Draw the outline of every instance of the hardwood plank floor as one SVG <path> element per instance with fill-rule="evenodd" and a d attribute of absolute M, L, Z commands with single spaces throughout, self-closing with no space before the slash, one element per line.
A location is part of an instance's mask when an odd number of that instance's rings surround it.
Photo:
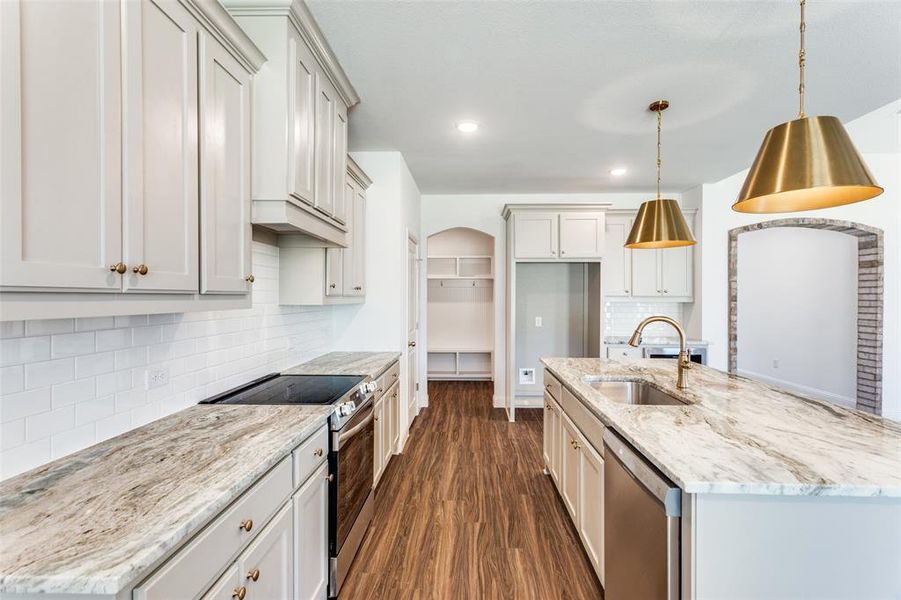
<path fill-rule="evenodd" d="M 375 514 L 372 526 L 343 587 L 340 600 L 409 598 L 416 599 L 446 598 L 603 599 L 603 592 L 551 480 L 542 471 L 542 410 L 517 410 L 517 423 L 508 423 L 504 410 L 492 408 L 492 384 L 475 382 L 431 382 L 428 387 L 430 404 L 415 420 L 404 453 L 393 458 L 377 489 Z"/>

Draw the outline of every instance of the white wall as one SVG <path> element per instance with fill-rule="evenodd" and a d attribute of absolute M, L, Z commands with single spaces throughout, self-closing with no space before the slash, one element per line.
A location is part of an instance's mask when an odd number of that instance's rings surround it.
<path fill-rule="evenodd" d="M 419 239 L 421 249 L 424 244 L 420 231 L 420 192 L 401 154 L 393 152 L 352 152 L 353 158 L 373 182 L 366 194 L 366 235 L 365 239 L 366 299 L 364 304 L 334 307 L 334 327 L 333 350 L 394 351 L 406 354 L 407 347 L 406 330 L 407 241 L 409 232 Z M 409 398 L 407 363 L 401 360 L 402 425 L 409 422 L 406 409 Z M 420 281 L 420 298 L 425 298 L 424 280 Z M 406 439 L 407 429 L 404 425 L 401 432 L 402 441 Z M 421 325 L 419 338 L 424 341 L 424 325 Z"/>
<path fill-rule="evenodd" d="M 855 237 L 833 231 L 799 228 L 773 228 L 745 233 L 738 237 L 738 335 L 737 370 L 741 374 L 854 408 L 856 402 L 857 283 L 858 241 Z"/>
<path fill-rule="evenodd" d="M 653 193 L 555 194 L 483 194 L 461 195 L 422 195 L 422 232 L 424 237 L 452 227 L 468 227 L 482 231 L 495 238 L 495 297 L 494 396 L 495 406 L 502 406 L 506 387 L 504 372 L 506 363 L 504 330 L 505 324 L 506 254 L 506 223 L 500 214 L 505 204 L 531 204 L 554 203 L 564 204 L 585 203 L 611 203 L 613 209 L 637 209 L 643 201 L 652 198 Z M 665 193 L 666 197 L 680 199 L 681 194 Z M 424 368 L 420 376 L 422 381 L 426 380 Z"/>
<path fill-rule="evenodd" d="M 278 247 L 253 242 L 253 303 L 251 309 L 197 313 L 4 322 L 0 326 L 0 480 L 89 446 L 197 403 L 201 400 L 261 376 L 308 360 L 329 350 L 333 319 L 328 308 L 278 306 Z M 168 384 L 147 391 L 144 376 L 148 369 L 166 369 L 170 378 Z"/>
<path fill-rule="evenodd" d="M 875 199 L 850 205 L 822 210 L 774 215 L 748 215 L 732 211 L 731 207 L 748 171 L 742 171 L 715 183 L 703 185 L 700 236 L 702 276 L 699 297 L 702 305 L 700 336 L 710 342 L 708 359 L 711 367 L 727 369 L 728 337 L 727 319 L 728 229 L 767 220 L 789 217 L 816 217 L 852 221 L 880 228 L 884 231 L 885 272 L 883 342 L 883 415 L 901 420 L 901 349 L 898 344 L 901 333 L 901 263 L 901 145 L 901 99 L 851 122 L 847 126 L 848 132 L 878 181 L 885 189 L 885 193 Z"/>

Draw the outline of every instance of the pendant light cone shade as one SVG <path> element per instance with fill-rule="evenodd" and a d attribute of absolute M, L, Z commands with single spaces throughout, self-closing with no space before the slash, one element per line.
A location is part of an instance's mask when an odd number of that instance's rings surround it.
<path fill-rule="evenodd" d="M 833 116 L 816 116 L 797 119 L 774 127 L 767 133 L 738 197 L 732 208 L 736 211 L 747 213 L 779 213 L 819 209 L 854 203 L 872 198 L 882 193 L 884 189 L 878 186 L 840 121 Z"/>
<path fill-rule="evenodd" d="M 687 223 L 676 200 L 660 198 L 643 202 L 640 207 L 624 247 L 635 249 L 669 248 L 683 246 L 694 245 L 696 242 L 692 235 Z"/>

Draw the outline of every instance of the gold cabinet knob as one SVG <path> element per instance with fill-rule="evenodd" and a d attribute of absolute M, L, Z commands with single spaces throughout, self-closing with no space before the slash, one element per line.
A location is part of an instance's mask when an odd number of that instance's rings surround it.
<path fill-rule="evenodd" d="M 331 283 L 329 286 L 330 289 L 334 289 L 336 288 L 336 284 L 335 283 Z"/>
<path fill-rule="evenodd" d="M 149 268 L 144 264 L 140 264 L 134 267 L 133 267 L 132 271 L 137 274 L 144 275 L 145 275 L 149 272 Z"/>
<path fill-rule="evenodd" d="M 362 291 L 362 286 L 354 286 L 354 288 L 353 289 L 357 291 Z"/>
<path fill-rule="evenodd" d="M 260 575 L 260 571 L 258 568 L 254 568 L 247 573 L 246 579 L 251 580 L 255 582 L 259 579 Z"/>
<path fill-rule="evenodd" d="M 232 594 L 232 598 L 236 598 L 239 600 L 244 600 L 247 591 L 246 587 L 242 586 L 234 589 Z"/>
<path fill-rule="evenodd" d="M 245 277 L 245 281 L 246 281 L 249 283 L 254 283 L 255 279 L 254 275 L 252 274 L 250 274 Z"/>
<path fill-rule="evenodd" d="M 326 475 L 325 478 L 327 481 L 332 482 L 334 479 L 334 475 L 330 473 Z"/>
<path fill-rule="evenodd" d="M 245 531 L 250 532 L 253 526 L 253 522 L 252 519 L 246 519 L 248 520 L 244 520 L 240 523 L 239 528 L 245 530 Z"/>
<path fill-rule="evenodd" d="M 127 270 L 127 266 L 121 262 L 117 262 L 117 263 L 110 265 L 108 269 L 112 272 L 115 272 L 119 274 L 124 274 Z"/>
<path fill-rule="evenodd" d="M 318 448 L 313 452 L 315 456 L 319 457 L 323 456 L 323 450 L 322 448 Z"/>
<path fill-rule="evenodd" d="M 397 379 L 398 375 L 397 373 L 394 373 L 393 376 L 394 379 Z"/>
<path fill-rule="evenodd" d="M 546 409 L 549 410 L 551 409 L 551 405 L 550 404 L 546 404 Z"/>

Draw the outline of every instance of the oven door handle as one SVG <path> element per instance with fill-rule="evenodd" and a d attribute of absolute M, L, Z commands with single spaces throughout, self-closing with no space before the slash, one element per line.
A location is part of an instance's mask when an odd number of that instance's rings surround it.
<path fill-rule="evenodd" d="M 340 444 L 353 437 L 368 425 L 374 419 L 374 412 L 371 408 L 368 414 L 361 422 L 345 432 L 340 433 L 337 439 L 337 447 L 340 447 Z"/>

